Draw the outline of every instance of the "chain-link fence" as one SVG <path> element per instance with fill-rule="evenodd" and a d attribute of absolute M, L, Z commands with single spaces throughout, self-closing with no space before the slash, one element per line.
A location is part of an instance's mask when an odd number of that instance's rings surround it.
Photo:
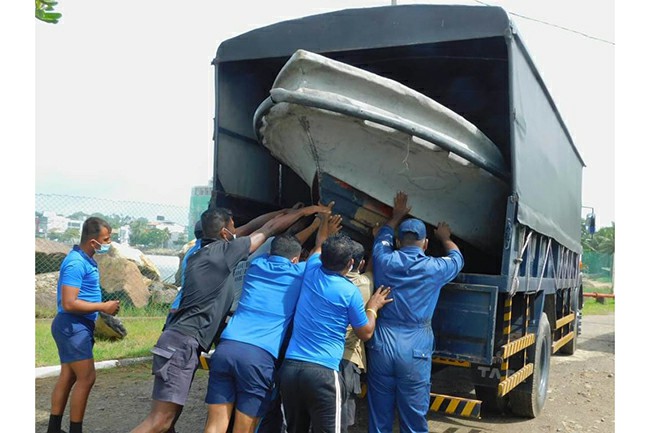
<path fill-rule="evenodd" d="M 189 208 L 170 205 L 48 194 L 35 194 L 35 242 L 36 314 L 40 317 L 52 317 L 56 311 L 56 289 L 60 264 L 74 245 L 79 243 L 82 224 L 89 216 L 98 216 L 106 220 L 112 227 L 112 247 L 107 255 L 95 255 L 100 271 L 100 282 L 104 299 L 119 299 L 121 304 L 121 315 L 146 315 L 164 316 L 177 293 L 180 282 L 179 264 L 189 242 L 194 239 L 193 230 L 194 223 Z"/>
<path fill-rule="evenodd" d="M 583 251 L 582 260 L 583 286 L 585 292 L 610 293 L 614 293 L 615 268 L 614 263 L 614 254 L 603 253 L 591 251 Z"/>

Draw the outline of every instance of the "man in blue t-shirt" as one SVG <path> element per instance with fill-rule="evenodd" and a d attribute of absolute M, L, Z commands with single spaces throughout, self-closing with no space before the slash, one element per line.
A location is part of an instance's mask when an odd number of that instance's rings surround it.
<path fill-rule="evenodd" d="M 119 309 L 119 300 L 102 302 L 98 267 L 93 254 L 106 253 L 110 248 L 111 226 L 104 220 L 97 217 L 90 217 L 83 223 L 80 243 L 74 247 L 61 264 L 57 290 L 57 314 L 52 323 L 51 330 L 58 349 L 61 366 L 60 375 L 52 393 L 52 404 L 47 433 L 61 433 L 62 416 L 70 396 L 70 433 L 81 433 L 83 419 L 88 398 L 96 377 L 93 354 L 95 321 L 99 311 L 115 316 Z"/>
<path fill-rule="evenodd" d="M 277 362 L 280 357 L 280 350 L 292 319 L 300 292 L 306 262 L 298 262 L 302 246 L 293 236 L 281 235 L 274 238 L 271 245 L 271 253 L 263 255 L 252 261 L 244 279 L 242 294 L 238 307 L 222 334 L 220 340 L 210 360 L 210 372 L 208 389 L 205 401 L 208 405 L 208 416 L 204 432 L 225 433 L 234 409 L 234 432 L 254 430 L 259 420 L 267 411 L 271 402 Z"/>
<path fill-rule="evenodd" d="M 317 250 L 307 261 L 302 287 L 295 313 L 293 331 L 280 373 L 280 385 L 289 433 L 307 432 L 311 424 L 313 432 L 339 432 L 341 427 L 342 383 L 339 366 L 344 350 L 346 331 L 349 323 L 361 341 L 367 341 L 373 334 L 378 310 L 393 299 L 386 299 L 391 289 L 379 287 L 366 306 L 357 287 L 344 276 L 354 267 L 354 248 L 353 241 L 345 235 L 337 235 L 327 239 L 322 246 L 322 255 Z"/>
<path fill-rule="evenodd" d="M 366 345 L 369 362 L 368 381 L 369 432 L 391 432 L 396 407 L 399 412 L 401 432 L 428 433 L 426 415 L 429 405 L 431 366 L 431 356 L 434 349 L 434 338 L 431 323 L 441 288 L 455 277 L 463 267 L 464 260 L 457 245 L 452 241 L 450 227 L 444 222 L 440 222 L 433 234 L 446 250 L 447 255 L 443 257 L 430 257 L 425 254 L 428 244 L 425 223 L 413 218 L 400 222 L 410 211 L 405 193 L 398 192 L 395 198 L 392 217 L 377 233 L 373 248 L 374 284 L 391 286 L 395 302 L 387 306 L 378 320 L 374 336 Z M 399 249 L 394 249 L 394 232 L 396 228 L 398 232 Z"/>

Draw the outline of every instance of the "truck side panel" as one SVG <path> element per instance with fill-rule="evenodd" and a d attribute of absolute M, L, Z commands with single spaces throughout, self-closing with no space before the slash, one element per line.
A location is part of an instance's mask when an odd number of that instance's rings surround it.
<path fill-rule="evenodd" d="M 436 344 L 434 356 L 488 365 L 492 363 L 495 340 L 495 332 L 498 291 L 498 287 L 492 286 L 460 284 L 453 283 L 443 286 L 433 318 L 433 326 Z"/>

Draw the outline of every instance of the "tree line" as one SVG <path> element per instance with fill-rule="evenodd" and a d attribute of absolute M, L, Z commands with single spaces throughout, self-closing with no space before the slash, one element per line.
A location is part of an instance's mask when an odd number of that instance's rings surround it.
<path fill-rule="evenodd" d="M 602 227 L 592 234 L 589 233 L 586 224 L 586 220 L 583 220 L 581 241 L 582 241 L 583 252 L 594 252 L 611 255 L 615 253 L 615 224 L 613 221 L 611 226 L 606 227 Z"/>
<path fill-rule="evenodd" d="M 113 241 L 119 242 L 119 227 L 129 226 L 129 244 L 135 246 L 147 248 L 163 248 L 171 238 L 171 234 L 167 228 L 159 229 L 150 225 L 148 220 L 142 217 L 136 218 L 126 215 L 113 214 L 107 215 L 97 212 L 90 215 L 80 211 L 67 215 L 67 218 L 78 221 L 82 221 L 91 216 L 99 217 L 107 221 L 113 229 L 111 236 Z M 52 231 L 47 234 L 47 239 L 65 243 L 79 242 L 81 233 L 79 229 L 75 228 L 69 228 L 63 232 Z M 178 248 L 187 242 L 187 236 L 184 232 L 173 244 Z"/>

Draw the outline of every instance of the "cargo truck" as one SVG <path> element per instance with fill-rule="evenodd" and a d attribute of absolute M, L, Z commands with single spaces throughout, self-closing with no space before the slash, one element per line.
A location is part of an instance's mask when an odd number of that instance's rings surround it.
<path fill-rule="evenodd" d="M 452 205 L 452 200 L 471 202 L 482 197 L 482 189 L 497 180 L 503 193 L 491 194 L 496 203 L 487 215 L 467 220 L 468 235 L 455 238 L 465 257 L 465 267 L 455 280 L 443 287 L 432 321 L 436 342 L 431 368 L 464 369 L 476 392 L 470 396 L 441 395 L 432 387 L 431 410 L 479 418 L 482 410 L 510 411 L 522 417 L 538 417 L 547 398 L 552 354 L 574 354 L 580 326 L 582 299 L 580 265 L 581 249 L 581 186 L 584 163 L 553 100 L 520 35 L 507 13 L 499 7 L 423 5 L 405 5 L 343 10 L 281 22 L 247 32 L 220 44 L 213 62 L 215 73 L 214 159 L 212 204 L 230 208 L 239 224 L 263 212 L 290 206 L 297 202 L 336 201 L 335 210 L 344 216 L 344 231 L 369 246 L 373 224 L 389 216 L 391 203 L 381 194 L 319 170 L 313 180 L 307 179 L 266 147 L 260 134 L 261 116 L 274 104 L 292 102 L 279 93 L 271 93 L 276 78 L 289 59 L 301 49 L 394 81 L 440 103 L 476 126 L 496 147 L 504 164 L 498 169 L 439 135 L 426 133 L 426 120 L 417 128 L 399 119 L 384 124 L 387 133 L 411 137 L 412 142 L 425 142 L 450 154 L 461 153 L 463 162 L 474 166 L 487 179 L 453 198 L 438 196 L 435 184 L 405 191 L 436 207 L 436 200 Z M 345 110 L 336 105 L 320 106 L 313 100 L 300 103 L 343 114 L 369 126 L 382 122 L 387 117 L 371 116 L 368 110 Z M 453 228 L 455 219 L 469 216 L 452 213 L 448 221 Z M 347 152 L 342 144 L 331 152 Z M 433 245 L 429 254 L 440 254 Z M 381 149 L 372 158 L 382 158 Z"/>

